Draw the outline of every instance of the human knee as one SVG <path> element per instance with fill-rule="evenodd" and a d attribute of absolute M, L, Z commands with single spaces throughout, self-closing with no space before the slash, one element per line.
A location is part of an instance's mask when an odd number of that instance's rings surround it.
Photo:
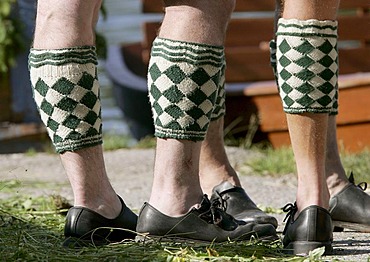
<path fill-rule="evenodd" d="M 235 0 L 220 1 L 218 0 L 200 0 L 194 1 L 186 0 L 169 0 L 165 1 L 166 8 L 165 17 L 161 26 L 160 37 L 185 41 L 204 43 L 212 45 L 223 45 L 225 37 L 227 25 L 235 4 Z"/>
<path fill-rule="evenodd" d="M 63 42 L 67 39 L 71 39 L 70 42 L 76 41 L 86 45 L 94 44 L 94 28 L 98 18 L 99 11 L 102 1 L 103 0 L 96 0 L 86 1 L 80 0 L 76 1 L 72 0 L 61 1 L 57 0 L 42 0 L 38 1 L 35 33 L 36 43 L 38 38 L 47 39 L 56 39 L 54 40 Z M 81 39 L 81 42 L 76 40 Z"/>
<path fill-rule="evenodd" d="M 194 14 L 199 13 L 211 21 L 213 21 L 226 24 L 229 20 L 235 6 L 236 0 L 227 0 L 223 1 L 215 0 L 196 0 L 198 1 L 190 0 L 164 0 L 166 10 L 172 9 L 176 9 L 177 11 L 189 13 L 190 15 Z"/>

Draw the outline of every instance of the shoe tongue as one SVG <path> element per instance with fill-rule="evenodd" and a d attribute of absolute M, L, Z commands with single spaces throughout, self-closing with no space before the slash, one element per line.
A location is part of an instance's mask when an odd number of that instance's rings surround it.
<path fill-rule="evenodd" d="M 213 191 L 220 193 L 221 193 L 230 189 L 233 189 L 235 186 L 229 182 L 227 181 L 225 181 L 213 188 Z"/>

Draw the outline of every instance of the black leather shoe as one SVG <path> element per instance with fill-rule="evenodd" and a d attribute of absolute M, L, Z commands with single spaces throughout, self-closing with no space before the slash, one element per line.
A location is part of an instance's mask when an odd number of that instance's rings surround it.
<path fill-rule="evenodd" d="M 119 197 L 122 204 L 122 209 L 120 214 L 114 219 L 108 219 L 97 213 L 87 208 L 81 207 L 73 207 L 69 209 L 66 219 L 66 222 L 64 230 L 65 240 L 62 246 L 73 248 L 77 248 L 91 245 L 98 246 L 121 241 L 127 239 L 134 239 L 136 235 L 135 232 L 137 221 L 137 215 L 132 212 L 125 204 L 123 200 Z"/>
<path fill-rule="evenodd" d="M 330 199 L 329 204 L 329 211 L 331 214 L 335 231 L 341 231 L 345 228 L 362 232 L 370 232 L 370 195 L 364 192 L 367 186 L 366 182 L 361 183 L 356 186 L 354 182 L 353 173 L 349 178 L 350 183 L 345 187 L 338 193 Z"/>
<path fill-rule="evenodd" d="M 260 224 L 271 224 L 277 229 L 278 223 L 275 217 L 268 215 L 261 210 L 256 205 L 249 197 L 243 188 L 235 186 L 230 183 L 226 181 L 219 185 L 214 188 L 212 193 L 211 200 L 219 198 L 221 202 L 225 204 L 225 211 L 236 219 L 238 220 L 242 220 L 246 222 L 254 222 Z"/>
<path fill-rule="evenodd" d="M 277 239 L 275 228 L 270 224 L 262 225 L 236 220 L 231 216 L 220 209 L 218 201 L 211 203 L 205 194 L 199 208 L 193 208 L 185 215 L 178 217 L 170 217 L 160 212 L 148 203 L 144 204 L 139 214 L 137 229 L 136 230 L 138 234 L 136 238 L 139 242 L 147 240 L 147 236 L 154 238 L 167 239 L 174 239 L 182 241 L 207 242 L 223 242 L 231 240 L 248 240 L 253 236 L 261 240 L 273 240 Z"/>
<path fill-rule="evenodd" d="M 283 237 L 284 252 L 297 255 L 306 255 L 313 250 L 320 247 L 325 247 L 325 254 L 327 255 L 332 253 L 332 242 L 333 238 L 332 229 L 332 221 L 329 212 L 324 208 L 314 205 L 308 207 L 301 211 L 296 220 L 294 219 L 297 209 L 296 204 L 288 204 L 282 209 L 288 213 L 284 221 L 288 218 L 286 225 L 283 232 L 284 238 Z"/>

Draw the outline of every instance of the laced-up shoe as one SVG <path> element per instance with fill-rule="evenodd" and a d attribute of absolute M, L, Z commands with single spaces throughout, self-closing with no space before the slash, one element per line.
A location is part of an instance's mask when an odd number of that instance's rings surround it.
<path fill-rule="evenodd" d="M 367 187 L 367 183 L 363 182 L 357 185 L 356 186 L 352 172 L 349 178 L 350 183 L 346 186 L 337 194 L 330 198 L 329 205 L 329 211 L 332 217 L 334 227 L 334 231 L 341 231 L 345 228 L 362 232 L 370 232 L 370 196 L 365 191 Z"/>
<path fill-rule="evenodd" d="M 289 203 L 282 210 L 288 213 L 284 221 L 287 221 L 283 232 L 284 238 L 283 237 L 284 252 L 297 255 L 306 255 L 313 250 L 320 247 L 325 247 L 325 254 L 331 254 L 332 250 L 332 242 L 333 238 L 332 229 L 332 221 L 329 212 L 325 209 L 319 206 L 313 205 L 306 208 L 301 211 L 296 219 L 294 217 L 298 210 L 296 204 Z"/>
<path fill-rule="evenodd" d="M 65 240 L 62 246 L 73 248 L 77 248 L 91 245 L 98 246 L 121 241 L 127 239 L 134 239 L 136 235 L 135 232 L 137 221 L 137 215 L 132 212 L 125 204 L 123 200 L 119 197 L 122 205 L 122 209 L 119 215 L 113 219 L 109 219 L 85 207 L 74 207 L 70 208 L 67 214 L 65 227 L 64 230 Z"/>
<path fill-rule="evenodd" d="M 212 202 L 204 195 L 199 208 L 193 208 L 185 215 L 178 217 L 170 217 L 160 212 L 148 203 L 144 204 L 139 214 L 138 222 L 136 231 L 138 232 L 137 241 L 144 241 L 151 238 L 170 239 L 176 239 L 182 241 L 205 242 L 223 242 L 231 240 L 248 240 L 253 236 L 262 240 L 273 240 L 277 239 L 275 228 L 269 224 L 260 225 L 252 222 L 248 223 L 234 219 L 231 215 L 227 214 L 220 206 L 220 203 L 216 200 Z"/>
<path fill-rule="evenodd" d="M 243 188 L 232 185 L 230 182 L 225 181 L 213 188 L 211 200 L 215 199 L 219 199 L 224 206 L 226 213 L 232 215 L 235 219 L 240 220 L 247 222 L 253 222 L 259 224 L 271 224 L 277 229 L 278 223 L 275 217 L 268 215 L 258 208 L 254 202 L 252 201 Z"/>

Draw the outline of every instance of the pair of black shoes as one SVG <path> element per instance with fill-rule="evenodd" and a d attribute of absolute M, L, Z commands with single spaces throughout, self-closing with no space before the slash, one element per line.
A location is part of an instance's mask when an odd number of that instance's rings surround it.
<path fill-rule="evenodd" d="M 108 219 L 86 208 L 80 207 L 74 207 L 69 210 L 65 227 L 65 240 L 64 245 L 68 247 L 80 247 L 90 245 L 98 246 L 135 238 L 142 241 L 153 238 L 168 239 L 177 239 L 189 241 L 222 242 L 232 240 L 248 240 L 252 238 L 269 241 L 277 239 L 276 231 L 277 221 L 274 217 L 268 216 L 255 205 L 242 188 L 233 186 L 229 182 L 225 182 L 214 188 L 211 200 L 204 195 L 199 207 L 191 210 L 186 214 L 180 217 L 170 217 L 163 214 L 147 203 L 143 205 L 138 218 L 124 203 L 121 198 L 122 210 L 116 219 Z"/>

